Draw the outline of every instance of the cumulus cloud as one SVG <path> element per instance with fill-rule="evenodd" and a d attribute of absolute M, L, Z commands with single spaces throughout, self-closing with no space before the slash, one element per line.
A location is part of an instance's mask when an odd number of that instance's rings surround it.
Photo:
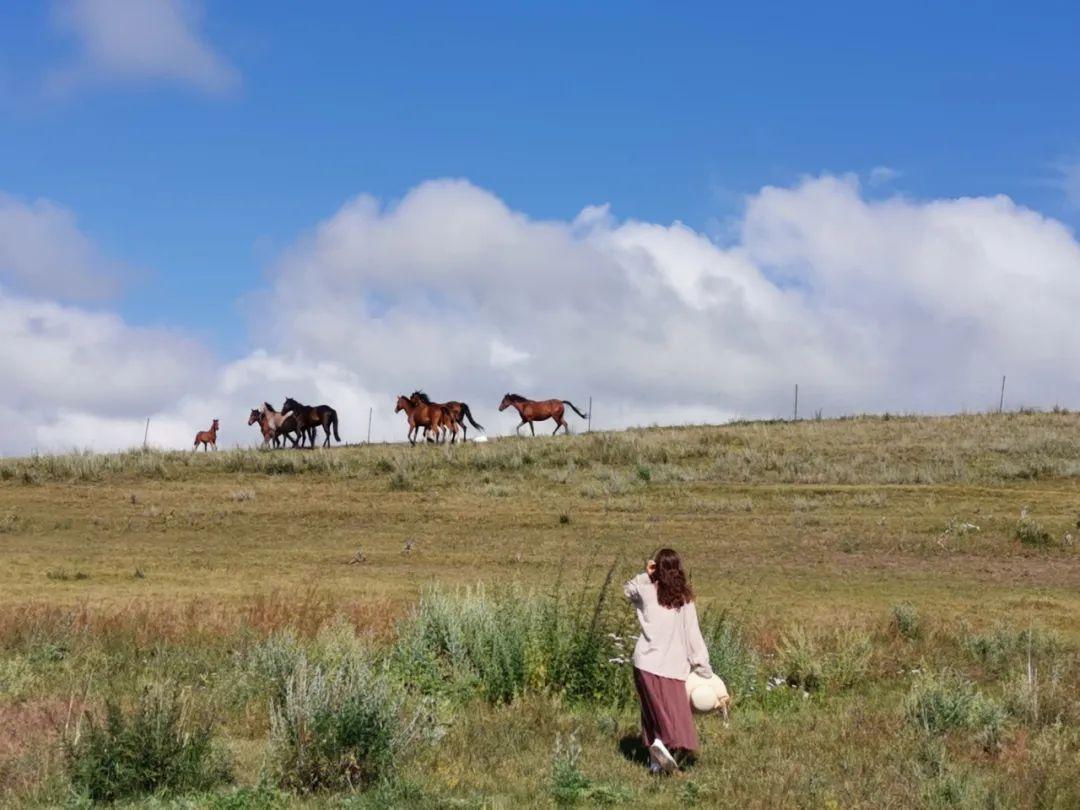
<path fill-rule="evenodd" d="M 404 418 L 393 413 L 394 396 L 422 387 L 437 399 L 464 399 L 492 434 L 511 431 L 517 419 L 494 409 L 505 391 L 594 403 L 594 426 L 717 421 L 734 416 L 776 416 L 789 412 L 792 385 L 799 383 L 805 413 L 820 408 L 828 415 L 868 410 L 943 412 L 994 405 L 1001 373 L 1009 374 L 1010 402 L 1047 405 L 1080 400 L 1080 385 L 1067 373 L 1080 345 L 1073 323 L 1080 298 L 1080 245 L 1066 226 L 1002 197 L 931 200 L 867 196 L 854 176 L 821 175 L 751 194 L 730 243 L 720 244 L 685 225 L 620 220 L 605 206 L 592 206 L 570 221 L 532 219 L 463 179 L 422 183 L 392 205 L 361 195 L 318 224 L 273 262 L 253 329 L 258 352 L 218 365 L 193 343 L 177 352 L 175 335 L 135 330 L 112 316 L 7 296 L 0 299 L 6 334 L 0 345 L 0 374 L 17 381 L 15 399 L 22 415 L 44 405 L 46 418 L 29 436 L 37 448 L 128 446 L 140 442 L 144 416 L 151 416 L 151 443 L 187 448 L 194 430 L 221 418 L 224 445 L 256 443 L 257 431 L 244 425 L 248 410 L 268 398 L 277 406 L 285 396 L 337 406 L 345 439 L 363 440 L 370 406 L 375 440 L 404 438 Z"/>
<path fill-rule="evenodd" d="M 104 257 L 92 241 L 80 231 L 73 216 L 67 209 L 45 200 L 28 203 L 0 192 L 0 281 L 13 291 L 70 301 L 101 300 L 115 294 L 120 273 L 119 264 Z"/>
<path fill-rule="evenodd" d="M 241 83 L 238 71 L 208 43 L 200 30 L 201 8 L 192 0 L 63 0 L 53 5 L 53 19 L 57 27 L 78 41 L 79 53 L 72 64 L 53 73 L 49 79 L 50 90 L 62 92 L 81 85 L 109 82 L 137 83 L 161 81 L 176 83 L 214 94 L 231 91 Z"/>
<path fill-rule="evenodd" d="M 363 196 L 350 202 L 299 242 L 274 268 L 273 329 L 286 342 L 355 370 L 377 392 L 423 384 L 444 396 L 495 402 L 504 390 L 520 388 L 535 396 L 596 397 L 616 422 L 649 421 L 649 414 L 773 415 L 785 412 L 793 383 L 802 383 L 808 405 L 833 413 L 872 409 L 944 411 L 989 404 L 998 374 L 1008 372 L 1027 401 L 1047 403 L 1080 393 L 1062 374 L 1080 341 L 1071 326 L 1080 284 L 1080 246 L 1065 226 L 1002 197 L 945 200 L 867 199 L 854 176 L 823 175 L 784 188 L 768 187 L 749 197 L 736 240 L 723 246 L 683 225 L 617 221 L 606 207 L 589 207 L 572 222 L 532 220 L 464 180 L 425 182 L 391 206 Z"/>

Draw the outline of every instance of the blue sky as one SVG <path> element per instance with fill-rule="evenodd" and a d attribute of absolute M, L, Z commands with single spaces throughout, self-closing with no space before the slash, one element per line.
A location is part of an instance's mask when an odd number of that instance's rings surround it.
<path fill-rule="evenodd" d="M 711 228 L 757 187 L 823 171 L 863 171 L 884 164 L 901 172 L 898 185 L 915 197 L 1004 193 L 1044 212 L 1070 217 L 1053 168 L 1079 148 L 1080 106 L 1076 102 L 1078 14 L 1075 4 L 1046 5 L 1041 13 L 1021 4 L 905 4 L 868 13 L 866 3 L 776 4 L 725 10 L 720 4 L 523 4 L 205 3 L 202 29 L 207 40 L 241 72 L 240 88 L 217 97 L 165 82 L 104 84 L 52 99 L 36 94 L 39 77 L 72 56 L 73 39 L 52 25 L 46 3 L 23 2 L 8 10 L 0 34 L 0 64 L 7 88 L 0 140 L 0 188 L 29 198 L 48 197 L 74 210 L 83 229 L 112 255 L 149 272 L 123 296 L 120 308 L 133 322 L 182 324 L 205 334 L 226 355 L 247 348 L 236 300 L 256 282 L 268 257 L 357 192 L 392 200 L 427 177 L 466 177 L 534 217 L 572 217 L 583 205 L 608 202 L 619 216 Z"/>
<path fill-rule="evenodd" d="M 767 186 L 792 188 L 808 177 L 857 175 L 862 201 L 900 199 L 920 202 L 1006 195 L 1017 205 L 1074 228 L 1079 214 L 1065 177 L 1080 161 L 1080 106 L 1076 102 L 1080 10 L 1073 4 L 901 4 L 869 10 L 865 3 L 769 4 L 733 7 L 715 3 L 467 4 L 375 4 L 154 0 L 179 12 L 205 63 L 199 69 L 157 64 L 143 52 L 119 67 L 93 52 L 84 23 L 90 13 L 122 15 L 127 0 L 6 3 L 0 27 L 0 191 L 22 201 L 48 200 L 70 212 L 82 234 L 123 271 L 119 295 L 83 306 L 116 313 L 127 324 L 181 331 L 227 362 L 261 348 L 259 295 L 274 283 L 270 269 L 355 195 L 368 193 L 388 205 L 435 178 L 463 178 L 529 219 L 569 222 L 586 206 L 608 203 L 613 217 L 668 226 L 678 220 L 723 248 L 736 241 L 748 200 Z M 139 38 L 138 25 L 115 36 Z"/>

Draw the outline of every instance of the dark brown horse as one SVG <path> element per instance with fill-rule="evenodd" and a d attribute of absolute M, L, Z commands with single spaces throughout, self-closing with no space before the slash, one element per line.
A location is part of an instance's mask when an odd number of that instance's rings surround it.
<path fill-rule="evenodd" d="M 568 434 L 568 426 L 564 419 L 564 404 L 568 406 L 583 419 L 589 418 L 568 400 L 551 399 L 540 401 L 529 400 L 517 394 L 507 393 L 504 397 L 499 407 L 500 412 L 511 406 L 517 410 L 521 419 L 515 430 L 518 434 L 521 426 L 528 424 L 533 435 L 535 435 L 534 422 L 552 419 L 557 423 L 553 435 L 562 427 Z"/>
<path fill-rule="evenodd" d="M 426 394 L 421 390 L 416 390 L 410 397 L 410 401 L 415 405 L 423 403 L 443 407 L 449 414 L 454 423 L 461 426 L 463 441 L 467 439 L 467 426 L 465 422 L 466 418 L 476 430 L 483 430 L 483 426 L 475 421 L 467 404 L 463 402 L 453 401 L 442 403 L 432 403 Z"/>
<path fill-rule="evenodd" d="M 424 428 L 426 440 L 432 442 L 439 440 L 445 427 L 451 429 L 456 439 L 457 426 L 447 410 L 441 406 L 425 403 L 415 404 L 407 397 L 400 394 L 396 402 L 395 413 L 405 410 L 409 425 L 408 438 L 411 444 L 416 445 L 416 435 L 420 428 Z"/>
<path fill-rule="evenodd" d="M 219 419 L 214 419 L 209 430 L 196 432 L 193 449 L 197 451 L 199 445 L 202 444 L 205 452 L 211 447 L 217 451 L 216 438 L 219 427 Z"/>
<path fill-rule="evenodd" d="M 336 410 L 328 405 L 306 406 L 289 397 L 285 401 L 281 410 L 283 414 L 291 411 L 296 420 L 300 435 L 300 446 L 304 447 L 304 439 L 306 434 L 313 449 L 318 426 L 322 426 L 325 432 L 324 447 L 330 446 L 331 430 L 333 431 L 333 438 L 339 442 L 341 441 L 338 431 L 338 418 Z"/>

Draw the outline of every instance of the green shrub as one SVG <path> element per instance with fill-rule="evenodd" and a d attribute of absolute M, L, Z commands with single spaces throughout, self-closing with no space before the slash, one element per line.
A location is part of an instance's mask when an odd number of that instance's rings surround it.
<path fill-rule="evenodd" d="M 215 747 L 212 724 L 192 720 L 190 699 L 174 687 L 156 687 L 146 691 L 132 710 L 126 712 L 114 701 L 107 702 L 103 722 L 88 712 L 74 734 L 64 739 L 64 757 L 69 778 L 75 792 L 95 802 L 108 802 L 155 793 L 177 794 L 206 790 L 230 779 L 230 767 Z"/>
<path fill-rule="evenodd" d="M 892 626 L 901 637 L 911 641 L 916 640 L 922 636 L 922 629 L 917 608 L 909 603 L 903 603 L 892 606 Z"/>
<path fill-rule="evenodd" d="M 988 751 L 998 748 L 1007 717 L 1005 710 L 1000 704 L 977 691 L 973 683 L 965 677 L 949 670 L 940 672 L 920 675 L 912 686 L 906 700 L 906 713 L 910 720 L 929 733 L 942 733 L 952 729 L 966 729 L 972 731 L 977 742 Z"/>
<path fill-rule="evenodd" d="M 344 667 L 327 671 L 302 659 L 296 666 L 286 684 L 284 699 L 272 705 L 269 753 L 270 772 L 275 784 L 284 789 L 303 794 L 327 791 L 364 788 L 389 772 L 396 754 L 415 737 L 417 722 L 404 719 L 402 700 L 391 691 L 386 679 L 367 666 L 354 662 Z"/>

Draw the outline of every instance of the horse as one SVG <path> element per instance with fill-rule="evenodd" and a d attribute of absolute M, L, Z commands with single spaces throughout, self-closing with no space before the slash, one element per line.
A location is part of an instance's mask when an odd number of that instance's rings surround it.
<path fill-rule="evenodd" d="M 465 423 L 466 417 L 476 430 L 483 430 L 483 426 L 475 421 L 467 404 L 463 402 L 453 401 L 442 403 L 432 403 L 426 394 L 421 390 L 417 390 L 409 397 L 414 405 L 423 404 L 439 405 L 447 410 L 453 422 L 461 427 L 463 441 L 467 440 L 467 427 Z"/>
<path fill-rule="evenodd" d="M 209 430 L 197 432 L 194 440 L 193 451 L 197 451 L 199 445 L 202 444 L 205 452 L 212 446 L 217 451 L 216 441 L 217 433 L 219 429 L 219 419 L 214 419 Z"/>
<path fill-rule="evenodd" d="M 336 410 L 328 405 L 308 406 L 302 404 L 289 396 L 283 404 L 282 413 L 291 411 L 294 415 L 301 434 L 301 442 L 299 446 L 303 447 L 304 432 L 307 432 L 311 447 L 314 448 L 317 428 L 320 424 L 325 431 L 324 447 L 330 447 L 331 430 L 336 441 L 341 441 L 338 431 L 338 418 Z"/>
<path fill-rule="evenodd" d="M 299 439 L 302 447 L 303 437 L 295 414 L 285 409 L 281 412 L 276 411 L 271 404 L 265 401 L 260 411 L 270 430 L 275 447 L 279 446 L 281 437 L 288 438 L 292 443 L 292 447 L 296 447 Z M 314 428 L 310 428 L 311 442 L 314 446 Z M 295 438 L 288 434 L 296 434 Z"/>
<path fill-rule="evenodd" d="M 272 439 L 277 447 L 277 439 L 267 421 L 263 412 L 258 409 L 251 409 L 247 425 L 250 425 L 258 423 L 263 437 L 263 445 L 264 447 L 270 444 Z"/>
<path fill-rule="evenodd" d="M 403 395 L 399 395 L 394 412 L 405 411 L 408 419 L 409 429 L 407 436 L 411 444 L 416 445 L 416 434 L 422 426 L 425 430 L 425 436 L 430 443 L 438 440 L 444 428 L 451 428 L 456 439 L 457 425 L 444 407 L 425 403 L 415 404 Z M 429 430 L 433 432 L 434 438 L 427 434 Z"/>
<path fill-rule="evenodd" d="M 583 419 L 588 419 L 587 415 L 579 410 L 568 400 L 551 399 L 540 401 L 529 400 L 517 394 L 506 393 L 499 407 L 500 412 L 511 406 L 517 410 L 521 419 L 515 430 L 516 435 L 522 426 L 528 423 L 531 433 L 535 436 L 534 422 L 552 419 L 557 423 L 552 435 L 555 435 L 561 426 L 567 434 L 568 427 L 564 418 L 564 404 L 568 406 Z"/>

